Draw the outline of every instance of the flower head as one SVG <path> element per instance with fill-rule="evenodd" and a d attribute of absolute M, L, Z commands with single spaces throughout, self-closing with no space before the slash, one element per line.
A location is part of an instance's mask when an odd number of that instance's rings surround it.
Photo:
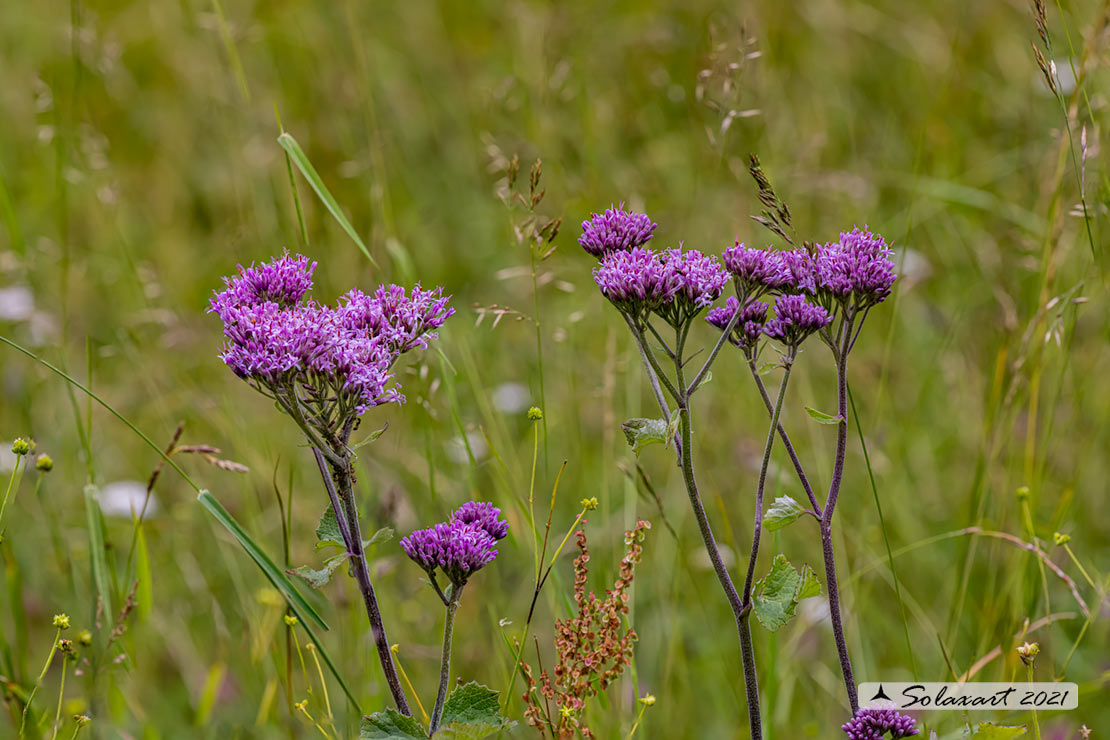
<path fill-rule="evenodd" d="M 719 298 L 729 278 L 728 274 L 715 256 L 705 255 L 696 250 L 671 249 L 662 254 L 665 265 L 672 271 L 678 286 L 672 304 L 656 310 L 674 325 L 678 324 L 706 308 Z"/>
<path fill-rule="evenodd" d="M 70 628 L 70 618 L 65 613 L 53 615 L 52 625 L 59 630 L 64 630 Z"/>
<path fill-rule="evenodd" d="M 594 272 L 594 279 L 604 296 L 622 311 L 631 315 L 639 316 L 656 309 L 673 299 L 680 286 L 672 264 L 662 259 L 659 254 L 639 247 L 626 251 L 611 252 L 603 257 Z"/>
<path fill-rule="evenodd" d="M 623 204 L 615 208 L 611 207 L 602 214 L 593 213 L 591 219 L 582 222 L 582 235 L 577 240 L 586 252 L 599 259 L 607 254 L 617 251 L 627 251 L 643 245 L 652 238 L 653 232 L 657 225 L 645 214 L 623 211 Z"/>
<path fill-rule="evenodd" d="M 749 299 L 744 305 L 728 340 L 733 344 L 746 352 L 753 350 L 757 344 L 767 320 L 768 305 L 760 301 Z M 721 331 L 725 330 L 740 306 L 737 298 L 730 296 L 723 307 L 714 308 L 706 314 L 706 321 Z"/>
<path fill-rule="evenodd" d="M 813 294 L 816 290 L 816 271 L 814 259 L 810 253 L 804 249 L 794 249 L 780 253 L 786 278 L 782 287 L 782 292 L 791 293 L 802 293 Z"/>
<path fill-rule="evenodd" d="M 456 587 L 462 587 L 475 572 L 494 560 L 497 555 L 496 542 L 507 534 L 508 523 L 497 519 L 501 511 L 489 503 L 469 502 L 453 513 L 450 520 L 425 529 L 415 531 L 401 540 L 401 546 L 407 556 L 433 576 L 438 567 Z"/>
<path fill-rule="evenodd" d="M 915 722 L 911 717 L 898 713 L 894 708 L 864 708 L 859 710 L 849 722 L 842 726 L 843 730 L 851 740 L 880 740 L 889 732 L 892 739 L 904 738 L 918 734 L 920 730 L 916 726 Z"/>
<path fill-rule="evenodd" d="M 782 253 L 770 250 L 746 247 L 743 243 L 737 242 L 734 246 L 727 248 L 722 255 L 723 262 L 736 283 L 738 292 L 743 296 L 756 297 L 768 291 L 776 290 L 787 284 L 789 277 L 782 259 Z"/>
<path fill-rule="evenodd" d="M 804 296 L 796 294 L 780 296 L 775 302 L 775 318 L 767 322 L 764 328 L 764 334 L 794 349 L 811 334 L 826 326 L 832 321 L 832 317 L 826 309 L 808 302 Z"/>
<path fill-rule="evenodd" d="M 29 454 L 33 448 L 33 444 L 29 441 L 21 437 L 14 440 L 11 450 L 16 456 L 23 456 Z"/>
<path fill-rule="evenodd" d="M 316 262 L 311 262 L 303 255 L 292 256 L 285 250 L 281 256 L 268 263 L 246 268 L 240 265 L 238 276 L 223 279 L 227 288 L 214 296 L 210 307 L 223 318 L 225 311 L 244 306 L 255 306 L 267 303 L 273 303 L 279 306 L 290 306 L 299 302 L 312 286 L 312 274 L 317 266 Z"/>
<path fill-rule="evenodd" d="M 896 276 L 892 259 L 892 252 L 882 237 L 857 227 L 850 232 L 841 233 L 839 242 L 830 243 L 818 248 L 815 263 L 818 288 L 839 303 L 853 298 L 858 307 L 865 308 L 883 301 L 890 295 Z"/>
<path fill-rule="evenodd" d="M 502 539 L 508 534 L 509 522 L 499 519 L 501 512 L 499 508 L 488 502 L 479 502 L 471 501 L 464 504 L 453 513 L 451 518 L 456 521 L 477 526 L 485 531 L 496 540 Z"/>
<path fill-rule="evenodd" d="M 417 348 L 426 349 L 429 340 L 437 338 L 436 330 L 454 313 L 454 309 L 447 306 L 449 298 L 442 295 L 442 288 L 423 290 L 418 282 L 407 296 L 404 287 L 395 285 L 379 286 L 371 298 L 355 288 L 343 297 L 345 304 L 339 309 L 340 321 L 357 333 L 380 337 L 392 351 L 399 355 Z"/>
<path fill-rule="evenodd" d="M 51 457 L 45 453 L 38 456 L 36 460 L 36 469 L 40 472 L 44 473 L 49 472 L 54 469 L 54 463 Z"/>

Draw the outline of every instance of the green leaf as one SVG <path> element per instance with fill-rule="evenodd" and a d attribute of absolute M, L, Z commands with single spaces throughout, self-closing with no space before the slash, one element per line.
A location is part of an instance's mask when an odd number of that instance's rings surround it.
<path fill-rule="evenodd" d="M 347 560 L 348 556 L 344 553 L 333 557 L 325 561 L 324 567 L 318 570 L 310 568 L 309 566 L 301 566 L 295 569 L 290 569 L 285 572 L 291 575 L 295 575 L 301 578 L 312 587 L 316 589 L 321 589 L 329 583 L 335 570 Z"/>
<path fill-rule="evenodd" d="M 359 735 L 359 740 L 427 740 L 428 736 L 421 724 L 413 718 L 401 714 L 394 709 L 390 708 L 381 712 L 377 712 L 362 718 Z"/>
<path fill-rule="evenodd" d="M 805 409 L 808 414 L 818 423 L 827 425 L 840 423 L 844 419 L 840 416 L 832 416 L 807 406 Z"/>
<path fill-rule="evenodd" d="M 333 509 L 329 506 L 322 515 L 315 533 L 317 537 L 317 542 L 314 549 L 318 550 L 326 546 L 332 546 L 341 548 L 345 548 L 346 546 L 339 528 L 337 519 Z"/>
<path fill-rule="evenodd" d="M 278 567 L 274 562 L 214 497 L 206 490 L 201 490 L 197 499 L 234 537 L 255 562 L 274 586 L 282 593 L 298 618 L 302 621 L 310 620 L 325 630 L 329 627 Z"/>
<path fill-rule="evenodd" d="M 775 499 L 773 503 L 764 515 L 763 522 L 763 527 L 771 532 L 785 527 L 808 512 L 804 507 L 791 497 L 787 496 L 782 496 Z"/>
<path fill-rule="evenodd" d="M 677 409 L 672 413 L 671 420 L 639 418 L 630 419 L 622 423 L 621 427 L 625 435 L 627 443 L 638 456 L 643 448 L 652 444 L 659 443 L 669 446 L 677 430 L 679 421 L 679 410 Z"/>
<path fill-rule="evenodd" d="M 113 615 L 111 583 L 106 554 L 102 516 L 99 504 L 99 491 L 95 485 L 89 484 L 84 489 L 87 531 L 89 539 L 92 579 L 104 614 Z"/>
<path fill-rule="evenodd" d="M 752 597 L 754 613 L 764 627 L 773 632 L 784 626 L 795 614 L 798 602 L 802 599 L 820 594 L 820 585 L 816 575 L 808 565 L 803 565 L 800 573 L 792 566 L 782 553 L 775 556 L 770 572 L 756 584 Z"/>
<path fill-rule="evenodd" d="M 981 740 L 1007 740 L 1025 735 L 1027 729 L 1023 726 L 1002 726 L 991 723 L 980 723 L 972 736 Z"/>
<path fill-rule="evenodd" d="M 383 527 L 378 530 L 368 539 L 363 541 L 364 548 L 367 548 L 373 545 L 385 544 L 392 540 L 395 534 L 394 529 L 387 527 Z"/>
<path fill-rule="evenodd" d="M 372 442 L 381 437 L 388 427 L 388 422 L 382 427 L 372 432 L 365 438 L 350 447 L 351 450 L 356 450 L 367 444 Z"/>
<path fill-rule="evenodd" d="M 311 163 L 297 142 L 290 134 L 283 132 L 278 138 L 279 144 L 288 154 L 329 212 L 375 267 L 378 266 L 365 244 L 351 225 L 338 204 L 327 188 Z"/>
<path fill-rule="evenodd" d="M 817 576 L 813 570 L 808 564 L 803 564 L 801 571 L 800 580 L 796 596 L 796 601 L 821 595 L 821 586 Z"/>
<path fill-rule="evenodd" d="M 513 724 L 501 715 L 498 693 L 476 682 L 470 682 L 457 687 L 446 700 L 442 717 L 442 724 L 436 735 L 457 740 L 478 740 Z"/>

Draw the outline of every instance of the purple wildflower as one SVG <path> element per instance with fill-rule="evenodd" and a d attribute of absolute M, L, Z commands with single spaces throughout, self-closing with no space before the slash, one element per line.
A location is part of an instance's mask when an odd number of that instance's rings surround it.
<path fill-rule="evenodd" d="M 657 225 L 645 214 L 624 211 L 622 205 L 607 209 L 604 214 L 593 213 L 590 220 L 582 222 L 582 233 L 578 241 L 585 251 L 599 259 L 612 252 L 619 251 L 627 251 L 643 245 L 652 238 L 652 233 Z"/>
<path fill-rule="evenodd" d="M 499 519 L 501 512 L 499 508 L 488 502 L 477 502 L 471 501 L 466 503 L 454 512 L 451 519 L 468 524 L 472 524 L 484 530 L 496 540 L 502 539 L 508 534 L 509 525 L 507 521 Z"/>
<path fill-rule="evenodd" d="M 770 290 L 776 290 L 787 284 L 789 276 L 783 263 L 781 253 L 770 250 L 746 247 L 743 243 L 737 242 L 734 246 L 727 248 L 722 255 L 723 263 L 735 280 L 738 292 L 743 296 L 756 297 Z"/>
<path fill-rule="evenodd" d="M 795 249 L 780 253 L 786 277 L 783 287 L 784 292 L 813 294 L 816 290 L 816 268 L 813 256 L 807 251 L 803 249 Z"/>
<path fill-rule="evenodd" d="M 899 713 L 893 708 L 865 708 L 857 711 L 856 715 L 847 723 L 841 727 L 851 740 L 881 740 L 888 731 L 892 739 L 905 738 L 918 734 L 920 731 L 911 717 Z"/>
<path fill-rule="evenodd" d="M 825 327 L 832 321 L 832 317 L 826 309 L 808 302 L 804 296 L 792 294 L 779 297 L 775 304 L 775 318 L 767 322 L 764 331 L 768 336 L 781 342 L 791 348 L 796 348 L 807 337 L 814 332 Z"/>
<path fill-rule="evenodd" d="M 850 232 L 841 233 L 839 242 L 830 243 L 819 248 L 816 259 L 816 271 L 817 283 L 821 290 L 840 303 L 853 297 L 858 307 L 865 308 L 883 301 L 889 296 L 896 278 L 891 250 L 881 236 L 856 227 Z"/>
<path fill-rule="evenodd" d="M 301 255 L 292 256 L 287 251 L 270 263 L 245 268 L 239 265 L 239 276 L 223 279 L 227 287 L 212 298 L 209 308 L 226 321 L 225 314 L 236 309 L 273 303 L 284 308 L 298 303 L 312 286 L 312 273 L 318 264 Z"/>
<path fill-rule="evenodd" d="M 398 355 L 416 348 L 427 348 L 428 340 L 437 338 L 436 330 L 454 313 L 454 309 L 447 307 L 449 297 L 442 296 L 442 289 L 423 290 L 418 282 L 407 297 L 404 287 L 395 285 L 379 286 L 371 298 L 358 289 L 353 289 L 342 298 L 345 303 L 340 310 L 343 323 L 356 332 L 378 336 Z"/>
<path fill-rule="evenodd" d="M 676 297 L 686 302 L 690 308 L 699 309 L 706 308 L 719 298 L 729 278 L 728 273 L 724 270 L 715 256 L 707 256 L 696 250 L 671 249 L 664 252 L 664 259 L 672 268 L 680 281 Z"/>
<path fill-rule="evenodd" d="M 603 295 L 622 311 L 631 315 L 638 316 L 655 309 L 672 300 L 681 286 L 680 280 L 675 274 L 674 267 L 670 262 L 664 261 L 657 253 L 637 247 L 627 251 L 612 252 L 603 257 L 594 272 L 594 278 Z"/>
<path fill-rule="evenodd" d="M 728 340 L 733 344 L 746 352 L 754 349 L 762 332 L 767 319 L 768 304 L 755 300 L 748 300 L 744 305 L 739 318 Z M 730 296 L 723 307 L 714 308 L 706 314 L 706 321 L 718 329 L 722 331 L 727 327 L 740 305 L 737 298 Z"/>
<path fill-rule="evenodd" d="M 433 577 L 438 567 L 457 588 L 464 585 L 475 572 L 494 560 L 497 555 L 495 536 L 478 522 L 467 522 L 455 516 L 450 521 L 437 524 L 432 527 L 415 531 L 400 541 L 405 554 Z M 458 511 L 466 510 L 471 513 L 483 511 L 480 504 L 469 508 L 465 506 Z M 493 524 L 504 524 L 507 530 L 507 523 L 497 522 L 494 514 Z"/>

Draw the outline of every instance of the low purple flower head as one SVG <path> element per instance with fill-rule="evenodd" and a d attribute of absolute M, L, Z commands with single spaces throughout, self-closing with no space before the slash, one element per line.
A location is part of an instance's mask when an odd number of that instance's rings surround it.
<path fill-rule="evenodd" d="M 659 254 L 640 247 L 636 247 L 628 251 L 611 252 L 603 257 L 594 272 L 594 279 L 604 296 L 620 310 L 634 316 L 641 316 L 671 301 L 681 286 L 675 274 L 673 265 L 663 260 Z"/>
<path fill-rule="evenodd" d="M 775 304 L 775 317 L 765 324 L 764 333 L 768 336 L 781 342 L 794 350 L 811 334 L 825 327 L 832 321 L 832 317 L 826 309 L 808 302 L 803 295 L 791 294 L 778 297 Z"/>
<path fill-rule="evenodd" d="M 789 277 L 782 259 L 781 253 L 774 251 L 747 247 L 738 241 L 734 246 L 727 248 L 721 256 L 724 264 L 736 283 L 738 293 L 747 297 L 757 297 L 767 292 L 781 288 L 788 283 Z"/>
<path fill-rule="evenodd" d="M 371 298 L 354 289 L 339 306 L 327 306 L 305 297 L 312 284 L 311 275 L 316 265 L 304 257 L 285 254 L 269 263 L 239 269 L 239 275 L 225 280 L 226 288 L 213 296 L 209 309 L 222 319 L 226 341 L 219 356 L 238 376 L 286 406 L 303 405 L 310 423 L 324 424 L 323 419 L 330 419 L 329 434 L 344 425 L 348 419 L 334 419 L 330 410 L 335 404 L 358 417 L 376 405 L 405 400 L 395 388 L 387 387 L 392 377 L 390 368 L 402 353 L 425 345 L 452 312 L 441 290 L 426 291 L 417 286 L 407 295 L 399 286 L 382 286 Z"/>
<path fill-rule="evenodd" d="M 768 304 L 756 300 L 748 300 L 745 304 L 728 340 L 747 354 L 755 350 L 767 319 Z M 712 309 L 706 315 L 706 321 L 721 331 L 726 329 L 740 305 L 737 298 L 730 296 L 727 300 L 725 306 Z"/>
<path fill-rule="evenodd" d="M 657 225 L 645 214 L 624 211 L 623 204 L 607 209 L 603 214 L 593 213 L 590 220 L 582 221 L 582 234 L 577 241 L 586 252 L 599 259 L 612 252 L 629 250 L 641 246 L 651 239 Z"/>
<path fill-rule="evenodd" d="M 892 252 L 882 237 L 857 227 L 850 232 L 841 233 L 839 242 L 835 242 L 819 247 L 816 258 L 815 268 L 817 284 L 821 291 L 837 302 L 852 300 L 858 308 L 866 308 L 883 301 L 890 295 L 896 276 L 892 259 Z"/>
<path fill-rule="evenodd" d="M 920 731 L 911 717 L 898 713 L 894 708 L 865 708 L 857 711 L 856 715 L 841 728 L 851 740 L 882 740 L 889 731 L 891 739 L 904 738 L 917 735 Z"/>
<path fill-rule="evenodd" d="M 406 555 L 433 577 L 438 567 L 456 588 L 461 587 L 477 571 L 494 560 L 497 555 L 496 542 L 507 534 L 508 523 L 497 518 L 501 510 L 488 503 L 468 502 L 454 512 L 448 521 L 414 532 L 402 539 L 400 544 Z"/>

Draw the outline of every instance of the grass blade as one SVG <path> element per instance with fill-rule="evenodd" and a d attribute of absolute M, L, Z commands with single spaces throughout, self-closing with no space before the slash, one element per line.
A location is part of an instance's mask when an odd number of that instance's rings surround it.
<path fill-rule="evenodd" d="M 94 613 L 98 611 L 109 616 L 114 615 L 110 576 L 106 555 L 102 517 L 98 499 L 98 488 L 92 484 L 85 486 L 84 493 L 92 578 L 100 602 L 99 609 L 94 606 Z"/>
<path fill-rule="evenodd" d="M 346 232 L 375 267 L 379 267 L 363 241 L 350 223 L 297 142 L 289 133 L 283 132 L 278 138 L 278 142 L 289 156 L 328 210 L 342 228 Z"/>
<path fill-rule="evenodd" d="M 282 571 L 209 491 L 203 489 L 198 495 L 198 500 L 224 528 L 228 530 L 255 562 L 274 586 L 282 593 L 298 618 L 302 621 L 309 619 L 325 630 L 330 629 L 319 615 L 288 580 Z"/>

